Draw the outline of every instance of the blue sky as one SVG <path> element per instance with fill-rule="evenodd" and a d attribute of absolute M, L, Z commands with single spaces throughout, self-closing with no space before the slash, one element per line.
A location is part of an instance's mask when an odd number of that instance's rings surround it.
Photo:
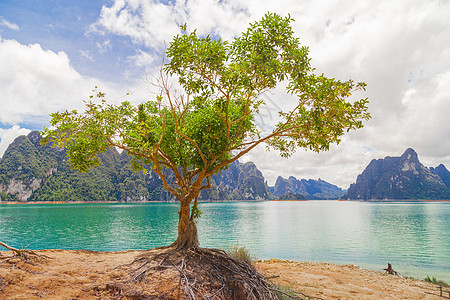
<path fill-rule="evenodd" d="M 95 23 L 103 6 L 113 3 L 110 1 L 1 1 L 0 6 L 0 15 L 2 19 L 17 25 L 19 30 L 12 29 L 5 26 L 0 27 L 0 34 L 3 39 L 13 39 L 23 44 L 31 44 L 38 43 L 45 50 L 50 50 L 56 52 L 63 51 L 69 56 L 72 67 L 85 76 L 96 77 L 113 82 L 120 83 L 128 79 L 125 75 L 124 68 L 129 68 L 127 57 L 135 55 L 139 52 L 138 48 L 126 37 L 111 35 L 105 36 L 92 31 L 91 25 Z"/>
<path fill-rule="evenodd" d="M 154 0 L 66 1 L 20 1 L 2 0 L 0 4 L 0 91 L 0 157 L 14 137 L 46 126 L 51 112 L 84 107 L 82 100 L 87 98 L 95 85 L 105 92 L 110 103 L 119 103 L 130 93 L 128 100 L 137 103 L 152 97 L 147 79 L 155 73 L 163 55 L 164 47 L 179 30 L 179 25 L 186 23 L 201 34 L 210 34 L 229 40 L 239 35 L 249 23 L 258 20 L 268 11 L 291 15 L 295 20 L 293 27 L 303 44 L 309 46 L 312 63 L 321 74 L 346 80 L 350 78 L 368 83 L 367 93 L 356 95 L 360 98 L 368 96 L 370 101 L 369 108 L 373 116 L 364 129 L 348 134 L 339 146 L 333 146 L 329 152 L 317 154 L 301 150 L 288 160 L 279 157 L 276 152 L 266 152 L 262 146 L 245 157 L 255 162 L 272 185 L 278 175 L 302 178 L 321 178 L 345 188 L 349 185 L 371 160 L 387 156 L 400 156 L 407 147 L 414 147 L 424 165 L 433 166 L 443 163 L 450 168 L 450 91 L 450 27 L 447 19 L 450 14 L 450 1 L 405 0 L 391 1 L 310 0 L 248 1 L 177 0 L 161 2 Z M 260 117 L 261 125 L 270 126 L 276 109 L 289 106 L 290 98 L 284 97 L 281 91 L 265 95 L 268 105 Z"/>

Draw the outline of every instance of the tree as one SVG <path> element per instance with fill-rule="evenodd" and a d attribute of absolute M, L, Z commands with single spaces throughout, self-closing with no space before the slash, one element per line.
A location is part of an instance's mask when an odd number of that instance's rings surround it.
<path fill-rule="evenodd" d="M 197 198 L 201 190 L 209 188 L 211 177 L 259 145 L 265 143 L 268 148 L 278 150 L 283 157 L 288 157 L 298 148 L 306 148 L 315 151 L 328 150 L 331 143 L 338 143 L 344 132 L 363 127 L 362 121 L 370 118 L 367 108 L 368 98 L 352 102 L 347 100 L 355 90 L 365 90 L 365 82 L 356 83 L 352 80 L 342 81 L 315 74 L 308 57 L 308 48 L 300 45 L 299 39 L 294 36 L 291 26 L 292 18 L 269 13 L 258 22 L 253 23 L 241 36 L 229 42 L 207 36 L 201 38 L 195 31 L 188 33 L 186 25 L 182 26 L 182 34 L 175 36 L 166 51 L 167 60 L 154 84 L 159 87 L 160 93 L 155 99 L 140 104 L 136 107 L 127 102 L 116 105 L 108 104 L 103 93 L 96 93 L 99 100 L 95 103 L 90 100 L 84 113 L 69 111 L 53 113 L 51 122 L 52 128 L 43 130 L 44 142 L 52 141 L 54 146 L 67 147 L 67 154 L 72 166 L 84 172 L 99 162 L 98 154 L 112 146 L 122 149 L 132 155 L 133 170 L 145 170 L 148 166 L 160 176 L 166 189 L 180 202 L 178 237 L 172 245 L 178 249 L 198 246 L 197 231 L 195 222 L 199 214 Z M 290 110 L 279 112 L 279 121 L 270 132 L 261 132 L 254 119 L 265 102 L 261 96 L 277 87 L 280 82 L 286 82 L 286 93 L 295 96 L 297 100 Z M 168 85 L 169 78 L 177 78 L 184 94 L 178 94 Z M 168 175 L 176 177 L 175 184 L 171 184 L 167 179 Z"/>

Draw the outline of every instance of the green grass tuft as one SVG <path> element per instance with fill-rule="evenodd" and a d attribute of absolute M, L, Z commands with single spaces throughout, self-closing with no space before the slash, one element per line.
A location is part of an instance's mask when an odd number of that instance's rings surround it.
<path fill-rule="evenodd" d="M 232 246 L 228 246 L 225 251 L 226 251 L 228 255 L 234 258 L 242 260 L 248 263 L 248 264 L 252 264 L 256 259 L 253 255 L 251 255 L 249 250 L 244 246 L 240 246 L 237 244 Z"/>
<path fill-rule="evenodd" d="M 428 274 L 427 277 L 423 280 L 437 285 L 446 286 L 444 287 L 449 287 L 450 285 L 442 280 L 437 280 L 434 276 L 430 278 L 430 277 Z"/>
<path fill-rule="evenodd" d="M 319 299 L 320 298 L 311 297 L 304 294 L 300 292 L 295 291 L 291 286 L 281 286 L 274 283 L 268 280 L 269 287 L 274 294 L 278 300 L 297 299 L 304 299 L 299 295 L 305 296 L 305 299 Z M 239 246 L 237 243 L 236 245 L 228 246 L 225 250 L 227 254 L 231 257 L 247 262 L 249 265 L 256 261 L 256 257 L 250 254 L 250 251 L 244 246 Z"/>
<path fill-rule="evenodd" d="M 292 288 L 288 286 L 287 287 L 278 285 L 271 283 L 271 287 L 274 294 L 277 298 L 279 300 L 287 300 L 296 299 L 300 298 L 298 296 Z"/>

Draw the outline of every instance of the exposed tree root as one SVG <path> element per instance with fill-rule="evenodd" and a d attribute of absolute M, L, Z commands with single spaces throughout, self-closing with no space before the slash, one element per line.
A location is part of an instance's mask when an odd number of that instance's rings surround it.
<path fill-rule="evenodd" d="M 228 256 L 223 250 L 202 248 L 192 248 L 178 249 L 174 247 L 161 247 L 146 251 L 137 256 L 129 264 L 121 265 L 107 272 L 115 275 L 110 277 L 110 281 L 91 285 L 83 290 L 100 298 L 117 299 L 259 299 L 268 300 L 277 299 L 276 294 L 283 294 L 284 298 L 299 299 L 319 299 L 295 291 L 296 295 L 289 295 L 272 285 L 251 265 L 241 260 Z M 30 250 L 22 250 L 14 248 L 0 241 L 0 245 L 11 251 L 13 255 L 5 258 L 0 263 L 6 262 L 14 264 L 12 268 L 35 274 L 35 270 L 29 270 L 22 264 L 33 264 L 37 260 L 46 260 L 50 258 Z M 0 276 L 0 295 L 6 284 Z"/>
<path fill-rule="evenodd" d="M 119 299 L 211 299 L 277 299 L 262 275 L 258 273 L 254 267 L 243 261 L 228 256 L 224 251 L 215 249 L 195 248 L 179 250 L 167 247 L 149 250 L 134 259 L 130 264 L 117 267 L 128 272 L 130 278 L 124 278 L 117 281 L 92 287 L 98 293 Z"/>
<path fill-rule="evenodd" d="M 0 246 L 4 247 L 8 250 L 13 252 L 13 257 L 10 257 L 2 261 L 3 262 L 8 260 L 12 258 L 18 257 L 25 260 L 29 262 L 31 257 L 33 257 L 46 260 L 46 259 L 50 259 L 50 257 L 44 255 L 40 255 L 31 250 L 23 249 L 17 249 L 8 245 L 5 243 L 0 241 Z"/>

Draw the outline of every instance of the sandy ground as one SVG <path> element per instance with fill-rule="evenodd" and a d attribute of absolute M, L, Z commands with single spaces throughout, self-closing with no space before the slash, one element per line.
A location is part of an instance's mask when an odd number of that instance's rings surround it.
<path fill-rule="evenodd" d="M 301 262 L 273 259 L 256 263 L 256 268 L 266 276 L 280 276 L 272 279 L 272 282 L 285 287 L 291 288 L 296 291 L 300 291 L 307 295 L 317 297 L 324 299 L 450 299 L 449 297 L 439 297 L 439 291 L 435 285 L 421 280 L 409 279 L 393 275 L 389 275 L 379 272 L 366 270 L 354 265 L 336 265 L 324 263 Z"/>
<path fill-rule="evenodd" d="M 78 250 L 42 250 L 35 253 L 51 257 L 47 260 L 33 259 L 30 264 L 16 258 L 10 259 L 13 253 L 5 251 L 0 251 L 0 299 L 109 299 L 110 297 L 104 293 L 106 284 L 124 276 L 117 267 L 131 262 L 141 251 L 101 252 Z M 439 290 L 431 283 L 365 270 L 353 265 L 346 265 L 342 266 L 330 264 L 298 262 L 272 259 L 267 261 L 257 261 L 254 266 L 267 277 L 274 277 L 271 281 L 277 284 L 308 295 L 324 299 L 450 299 L 439 297 Z"/>

